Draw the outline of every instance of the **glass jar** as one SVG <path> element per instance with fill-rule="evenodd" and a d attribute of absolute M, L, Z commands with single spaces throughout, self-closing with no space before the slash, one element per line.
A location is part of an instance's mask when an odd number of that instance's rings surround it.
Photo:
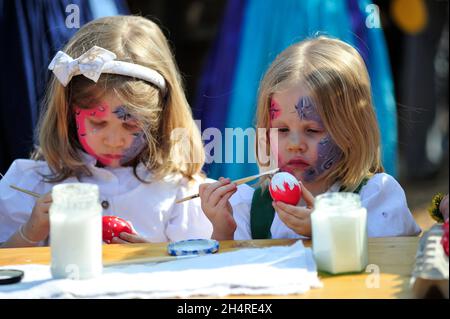
<path fill-rule="evenodd" d="M 319 270 L 333 274 L 353 272 L 359 272 L 365 269 L 368 263 L 367 211 L 361 204 L 360 196 L 354 193 L 340 192 L 331 192 L 320 195 L 315 198 L 313 211 L 311 215 L 312 229 L 312 241 L 314 257 Z"/>
<path fill-rule="evenodd" d="M 50 226 L 51 270 L 53 278 L 60 278 L 83 279 L 93 278 L 102 273 L 102 210 L 99 200 L 99 191 L 97 185 L 82 183 L 72 183 L 68 184 L 62 184 L 54 186 L 52 190 L 52 203 L 49 210 Z"/>

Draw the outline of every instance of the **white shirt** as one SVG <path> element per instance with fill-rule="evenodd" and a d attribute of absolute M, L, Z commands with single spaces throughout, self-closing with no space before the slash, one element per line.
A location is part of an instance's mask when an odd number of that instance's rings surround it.
<path fill-rule="evenodd" d="M 408 207 L 404 191 L 397 181 L 390 175 L 383 173 L 379 173 L 374 175 L 360 191 L 362 206 L 367 209 L 368 223 L 368 237 L 414 236 L 417 235 L 422 231 L 416 223 Z M 236 193 L 230 198 L 230 202 L 233 208 L 233 215 L 237 224 L 237 228 L 234 234 L 234 240 L 246 240 L 251 239 L 250 218 L 251 205 L 254 189 L 247 185 L 240 185 Z M 270 230 L 273 238 L 306 238 L 295 232 L 284 224 L 276 213 Z M 339 191 L 339 184 L 335 184 L 326 192 Z"/>
<path fill-rule="evenodd" d="M 103 168 L 95 167 L 96 160 L 89 155 L 85 155 L 85 162 L 94 176 L 81 177 L 79 181 L 74 177 L 66 179 L 63 183 L 83 182 L 97 184 L 100 192 L 100 202 L 107 201 L 109 207 L 103 210 L 103 215 L 114 215 L 131 222 L 138 234 L 151 242 L 163 242 L 197 238 L 210 238 L 212 233 L 212 225 L 202 211 L 199 197 L 176 205 L 175 200 L 197 193 L 199 184 L 205 182 L 200 176 L 191 184 L 181 176 L 168 176 L 161 180 L 145 184 L 139 181 L 134 175 L 131 167 L 109 168 Z M 10 184 L 41 194 L 49 193 L 54 185 L 43 181 L 42 174 L 50 174 L 50 170 L 46 162 L 29 160 L 15 160 L 0 183 L 0 242 L 6 241 L 20 226 L 28 220 L 36 201 L 34 197 L 10 188 Z M 151 180 L 152 174 L 142 164 L 137 167 L 138 176 L 145 180 Z"/>

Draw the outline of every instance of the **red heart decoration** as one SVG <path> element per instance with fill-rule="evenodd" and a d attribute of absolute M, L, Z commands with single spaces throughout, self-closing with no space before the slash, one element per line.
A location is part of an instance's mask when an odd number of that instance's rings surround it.
<path fill-rule="evenodd" d="M 114 237 L 119 237 L 120 232 L 124 232 L 132 234 L 133 233 L 131 225 L 126 221 L 123 219 L 116 216 L 103 216 L 102 222 L 103 232 L 103 241 L 107 243 L 109 245 Z"/>
<path fill-rule="evenodd" d="M 280 201 L 292 205 L 297 205 L 301 197 L 302 193 L 300 184 L 296 178 L 292 175 L 286 172 L 281 172 L 274 175 L 271 180 L 269 187 L 269 191 L 272 198 L 276 201 Z"/>

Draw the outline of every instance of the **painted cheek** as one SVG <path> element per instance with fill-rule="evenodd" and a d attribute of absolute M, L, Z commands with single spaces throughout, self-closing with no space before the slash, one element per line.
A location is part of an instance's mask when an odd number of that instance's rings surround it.
<path fill-rule="evenodd" d="M 98 155 L 93 148 L 89 145 L 88 140 L 89 135 L 97 133 L 96 129 L 91 132 L 87 132 L 86 121 L 91 117 L 99 119 L 104 118 L 107 114 L 108 106 L 103 104 L 91 109 L 82 109 L 78 107 L 75 107 L 75 117 L 77 128 L 77 132 L 79 141 L 87 153 L 93 156 L 104 165 L 108 165 L 112 163 L 111 159 L 104 158 Z"/>
<path fill-rule="evenodd" d="M 146 144 L 145 133 L 142 131 L 137 133 L 133 133 L 133 138 L 131 142 L 129 147 L 124 151 L 123 156 L 120 160 L 118 164 L 122 165 L 132 160 L 145 148 Z M 130 121 L 134 121 L 136 119 L 129 113 L 128 113 L 124 106 L 119 106 L 111 113 L 115 114 L 118 119 L 125 123 Z"/>
<path fill-rule="evenodd" d="M 342 152 L 337 145 L 333 141 L 330 136 L 326 136 L 326 137 L 320 140 L 317 147 L 317 158 L 316 162 L 314 166 L 305 171 L 303 177 L 306 182 L 310 182 L 314 180 L 332 167 L 334 163 L 340 160 Z"/>
<path fill-rule="evenodd" d="M 132 160 L 144 149 L 146 145 L 146 141 L 144 132 L 140 132 L 135 134 L 134 134 L 132 142 L 129 148 L 128 148 L 124 151 L 122 159 L 120 160 L 120 164 L 122 165 Z"/>

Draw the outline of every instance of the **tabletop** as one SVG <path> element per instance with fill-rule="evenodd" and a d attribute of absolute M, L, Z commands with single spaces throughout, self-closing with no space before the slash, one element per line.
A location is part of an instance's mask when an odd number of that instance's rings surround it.
<path fill-rule="evenodd" d="M 409 282 L 415 261 L 415 256 L 420 237 L 393 237 L 391 238 L 369 238 L 368 252 L 369 258 L 369 264 L 365 271 L 355 274 L 333 275 L 319 273 L 319 277 L 323 284 L 323 288 L 311 290 L 305 294 L 300 295 L 276 296 L 272 295 L 255 296 L 259 298 L 376 298 L 414 298 L 409 287 Z M 167 243 L 150 243 L 146 244 L 118 245 L 103 245 L 103 259 L 105 263 L 138 258 L 167 256 Z M 0 266 L 27 264 L 50 264 L 50 247 L 37 247 L 35 248 L 10 248 L 0 249 Z M 273 240 L 221 241 L 219 253 L 236 250 L 241 248 L 289 245 L 294 243 L 296 239 L 277 239 Z M 253 296 L 229 296 L 233 298 L 256 298 Z M 311 246 L 311 241 L 303 241 L 306 248 Z"/>

